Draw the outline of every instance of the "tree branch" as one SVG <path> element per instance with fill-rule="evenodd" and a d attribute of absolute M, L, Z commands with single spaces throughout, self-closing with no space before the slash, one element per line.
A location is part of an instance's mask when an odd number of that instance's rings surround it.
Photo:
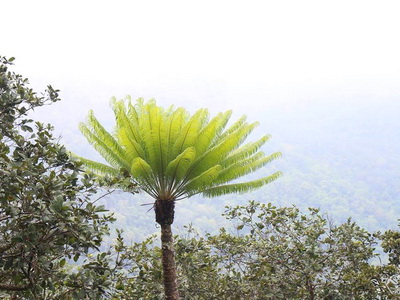
<path fill-rule="evenodd" d="M 20 286 L 16 285 L 8 284 L 1 284 L 0 282 L 0 290 L 13 291 L 22 291 L 27 290 L 31 288 L 32 288 L 32 284 L 28 284 Z"/>

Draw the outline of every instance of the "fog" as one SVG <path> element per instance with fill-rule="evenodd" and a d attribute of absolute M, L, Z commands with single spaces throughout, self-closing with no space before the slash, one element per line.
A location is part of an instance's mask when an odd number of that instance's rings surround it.
<path fill-rule="evenodd" d="M 75 129 L 78 120 L 82 120 L 90 107 L 108 117 L 108 101 L 111 96 L 123 97 L 130 93 L 133 97 L 156 98 L 159 104 L 183 106 L 193 111 L 200 107 L 208 107 L 215 112 L 228 109 L 247 114 L 272 110 L 274 105 L 305 106 L 327 101 L 358 102 L 379 102 L 383 99 L 394 99 L 399 95 L 400 63 L 398 57 L 400 42 L 397 38 L 400 21 L 397 15 L 398 1 L 336 1 L 332 3 L 317 1 L 254 1 L 247 3 L 232 1 L 204 1 L 196 4 L 185 1 L 115 1 L 111 3 L 104 1 L 40 1 L 7 1 L 2 4 L 2 55 L 16 57 L 16 70 L 28 77 L 35 88 L 42 91 L 48 83 L 60 89 L 63 102 L 42 113 L 43 117 L 56 125 L 56 129 L 62 132 Z"/>
<path fill-rule="evenodd" d="M 281 204 L 301 203 L 324 207 L 344 216 L 364 201 L 364 195 L 375 194 L 367 201 L 379 201 L 381 194 L 386 193 L 387 207 L 392 207 L 395 196 L 391 191 L 399 175 L 390 158 L 398 156 L 400 128 L 398 121 L 400 86 L 400 41 L 397 37 L 400 26 L 398 1 L 254 1 L 250 2 L 228 1 L 202 1 L 198 3 L 183 1 L 38 1 L 7 1 L 2 4 L 2 22 L 1 55 L 16 57 L 14 70 L 28 78 L 35 91 L 43 91 L 48 83 L 60 90 L 62 101 L 39 109 L 32 115 L 35 119 L 53 124 L 55 133 L 70 150 L 82 155 L 100 159 L 79 133 L 78 125 L 91 109 L 106 128 L 112 130 L 114 119 L 109 104 L 110 97 L 155 98 L 161 106 L 183 106 L 192 112 L 203 107 L 209 108 L 212 115 L 229 109 L 234 111 L 233 120 L 246 113 L 250 121 L 259 121 L 261 125 L 255 132 L 255 136 L 269 133 L 273 137 L 265 152 L 283 151 L 283 157 L 274 168 L 282 169 L 290 179 L 274 186 L 271 192 Z M 386 218 L 393 224 L 397 218 L 397 212 L 388 217 L 381 212 L 365 221 L 377 226 Z M 360 215 L 367 218 L 377 210 L 371 203 L 366 205 Z M 323 192 L 323 178 L 328 173 L 330 189 Z M 296 198 L 295 190 L 300 187 L 304 198 Z M 363 169 L 376 172 L 376 177 L 362 173 Z M 210 213 L 209 222 L 219 208 Z M 336 189 L 342 193 L 340 197 L 335 196 Z M 387 171 L 390 179 L 382 180 Z M 285 198 L 278 198 L 290 189 Z M 302 183 L 296 175 L 299 169 Z M 333 203 L 326 206 L 320 200 Z M 391 182 L 386 187 L 381 181 Z M 182 203 L 182 209 L 190 209 Z"/>

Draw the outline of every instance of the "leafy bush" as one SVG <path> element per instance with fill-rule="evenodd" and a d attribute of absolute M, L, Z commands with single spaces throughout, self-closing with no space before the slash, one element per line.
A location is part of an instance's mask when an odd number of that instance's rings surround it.
<path fill-rule="evenodd" d="M 65 149 L 52 135 L 52 127 L 32 120 L 27 117 L 28 112 L 41 106 L 58 101 L 58 91 L 49 86 L 43 96 L 38 96 L 32 89 L 28 88 L 28 80 L 10 71 L 13 59 L 0 58 L 0 233 L 0 293 L 0 297 L 13 298 L 20 296 L 29 299 L 62 299 L 70 297 L 95 299 L 103 295 L 110 286 L 109 276 L 104 276 L 105 269 L 109 268 L 105 255 L 101 254 L 93 260 L 85 262 L 78 268 L 68 262 L 77 262 L 80 257 L 97 250 L 101 244 L 103 235 L 108 233 L 108 225 L 113 219 L 112 215 L 106 213 L 104 207 L 94 205 L 91 197 L 96 193 L 91 176 L 81 174 L 80 165 L 70 159 Z"/>
<path fill-rule="evenodd" d="M 295 207 L 278 208 L 271 205 L 251 201 L 247 205 L 228 208 L 224 215 L 236 225 L 236 232 L 231 233 L 222 227 L 218 235 L 207 235 L 201 238 L 189 225 L 187 237 L 176 236 L 176 252 L 181 299 L 375 299 L 400 296 L 393 284 L 400 273 L 395 265 L 375 265 L 370 262 L 379 255 L 374 251 L 381 235 L 369 233 L 350 220 L 340 225 L 335 225 L 317 209 L 310 209 L 308 213 L 302 213 Z M 160 249 L 154 245 L 154 237 L 124 249 L 124 259 L 130 262 L 129 276 L 120 279 L 121 290 L 115 295 L 115 299 L 162 299 L 162 281 L 160 261 Z"/>

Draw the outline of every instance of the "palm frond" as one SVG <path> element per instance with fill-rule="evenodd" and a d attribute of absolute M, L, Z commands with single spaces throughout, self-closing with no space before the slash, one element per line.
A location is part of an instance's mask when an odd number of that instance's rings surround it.
<path fill-rule="evenodd" d="M 204 190 L 201 194 L 206 197 L 215 197 L 227 194 L 237 193 L 241 194 L 256 190 L 269 183 L 277 179 L 282 175 L 281 172 L 276 172 L 269 176 L 256 180 L 247 182 L 232 184 L 224 185 L 211 188 Z"/>
<path fill-rule="evenodd" d="M 169 182 L 170 191 L 175 183 L 180 183 L 193 161 L 196 155 L 196 150 L 193 146 L 186 149 L 172 161 L 168 165 L 166 169 L 165 176 Z"/>
<path fill-rule="evenodd" d="M 198 134 L 202 128 L 208 117 L 208 110 L 204 109 L 201 109 L 196 112 L 182 128 L 172 148 L 171 157 L 175 157 L 184 151 L 185 149 L 194 145 L 198 136 Z"/>
<path fill-rule="evenodd" d="M 130 172 L 135 178 L 142 188 L 148 193 L 152 195 L 158 195 L 160 190 L 160 188 L 155 180 L 155 178 L 151 167 L 146 161 L 139 157 L 138 157 L 133 160 L 131 167 Z"/>
<path fill-rule="evenodd" d="M 226 130 L 223 133 L 216 137 L 216 138 L 213 143 L 213 145 L 215 145 L 219 143 L 228 136 L 232 134 L 234 132 L 246 122 L 248 116 L 244 115 L 241 117 L 233 124 Z"/>
<path fill-rule="evenodd" d="M 120 157 L 124 157 L 124 151 L 122 148 L 112 135 L 106 130 L 104 128 L 97 119 L 94 115 L 93 111 L 91 110 L 88 115 L 87 124 L 91 131 L 109 147 L 114 152 Z"/>
<path fill-rule="evenodd" d="M 179 108 L 174 111 L 168 115 L 165 126 L 167 130 L 166 134 L 167 134 L 166 138 L 168 146 L 167 153 L 167 160 L 168 164 L 172 160 L 176 158 L 176 156 L 173 156 L 172 149 L 175 142 L 178 138 L 183 127 L 187 121 L 188 115 L 187 111 L 183 108 Z"/>
<path fill-rule="evenodd" d="M 237 162 L 222 171 L 218 177 L 213 183 L 215 185 L 223 184 L 241 177 L 254 172 L 272 161 L 280 157 L 281 153 L 277 152 L 272 154 L 266 157 L 263 152 L 259 152 L 250 157 Z"/>
<path fill-rule="evenodd" d="M 187 181 L 197 176 L 206 170 L 224 160 L 228 154 L 239 146 L 243 141 L 259 123 L 248 124 L 244 123 L 231 134 L 229 135 L 223 140 L 218 144 L 211 148 L 206 152 L 198 158 L 197 158 L 188 172 L 188 176 L 184 179 Z"/>
<path fill-rule="evenodd" d="M 110 165 L 116 168 L 124 168 L 128 170 L 129 170 L 129 166 L 126 160 L 122 157 L 121 157 L 116 153 L 100 138 L 91 132 L 85 124 L 81 122 L 79 125 L 79 128 L 83 135 L 85 136 L 89 143 L 93 145 L 93 146 L 103 157 Z"/>
<path fill-rule="evenodd" d="M 139 128 L 139 118 L 136 110 L 134 104 L 133 106 L 131 102 L 128 102 L 127 107 L 128 107 L 127 116 L 129 120 L 130 124 L 132 127 L 133 128 Z M 140 137 L 137 137 L 137 142 L 139 138 Z"/>
<path fill-rule="evenodd" d="M 119 128 L 119 140 L 125 151 L 128 162 L 128 163 L 132 163 L 132 160 L 137 157 L 145 158 L 145 152 L 139 143 L 134 139 L 131 136 L 125 128 L 121 128 L 120 130 Z"/>
<path fill-rule="evenodd" d="M 144 142 L 145 148 L 146 157 L 145 159 L 149 164 L 153 170 L 154 174 L 160 175 L 161 170 L 162 168 L 161 163 L 162 159 L 161 157 L 159 144 L 156 142 L 159 141 L 159 136 L 158 132 L 159 128 L 159 124 L 161 120 L 160 110 L 158 108 L 153 102 L 150 101 L 142 106 L 139 102 L 139 109 L 142 113 L 138 114 L 139 117 L 139 124 L 142 137 Z"/>
<path fill-rule="evenodd" d="M 138 157 L 133 160 L 130 171 L 131 171 L 131 174 L 139 180 L 143 179 L 150 180 L 152 177 L 152 170 L 149 164 L 141 158 L 139 157 Z"/>
<path fill-rule="evenodd" d="M 154 137 L 156 141 L 156 144 L 158 144 L 158 148 L 156 154 L 160 156 L 160 167 L 159 176 L 163 177 L 162 178 L 162 181 L 164 181 L 164 178 L 165 171 L 168 163 L 168 154 L 169 150 L 168 143 L 168 131 L 165 125 L 167 116 L 162 112 L 158 113 L 160 119 L 158 123 L 158 128 L 156 128 L 155 135 Z M 164 185 L 164 182 L 163 183 L 162 185 Z"/>
<path fill-rule="evenodd" d="M 210 146 L 213 141 L 218 137 L 220 133 L 226 125 L 229 119 L 232 114 L 232 111 L 228 111 L 224 113 L 220 113 L 211 120 L 199 133 L 194 146 L 196 148 L 198 155 L 204 153 Z"/>
<path fill-rule="evenodd" d="M 121 171 L 114 168 L 104 164 L 91 160 L 82 157 L 72 153 L 70 153 L 70 155 L 82 163 L 85 169 L 95 174 L 100 176 L 109 175 L 117 176 L 120 172 Z"/>
<path fill-rule="evenodd" d="M 130 141 L 134 141 L 139 144 L 141 139 L 137 118 L 131 116 L 133 112 L 127 113 L 125 105 L 123 100 L 118 101 L 114 100 L 111 103 L 116 119 L 116 134 L 122 146 L 121 135 L 121 131 L 125 131 L 125 136 L 129 138 Z"/>
<path fill-rule="evenodd" d="M 178 197 L 184 194 L 188 194 L 189 195 L 194 194 L 198 191 L 203 190 L 207 187 L 211 185 L 213 181 L 217 178 L 219 174 L 222 170 L 222 167 L 219 165 L 215 165 L 198 176 L 194 178 L 188 182 L 182 187 L 181 192 L 176 196 Z"/>
<path fill-rule="evenodd" d="M 230 165 L 235 162 L 248 157 L 252 155 L 258 151 L 270 138 L 270 135 L 266 135 L 257 141 L 249 143 L 245 145 L 238 148 L 230 153 L 221 163 L 221 165 L 225 167 Z"/>

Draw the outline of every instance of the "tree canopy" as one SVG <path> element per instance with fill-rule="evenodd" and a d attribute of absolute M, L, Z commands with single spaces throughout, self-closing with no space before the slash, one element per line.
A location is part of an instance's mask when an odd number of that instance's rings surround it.
<path fill-rule="evenodd" d="M 234 226 L 234 231 L 223 227 L 218 234 L 199 235 L 190 225 L 179 236 L 175 236 L 176 258 L 180 283 L 180 294 L 183 299 L 396 299 L 400 297 L 399 280 L 400 273 L 398 255 L 399 232 L 391 230 L 382 234 L 369 232 L 350 220 L 341 224 L 336 224 L 325 214 L 314 208 L 310 208 L 307 212 L 302 212 L 296 207 L 279 207 L 254 201 L 242 205 L 227 208 L 224 215 Z M 130 277 L 120 279 L 121 288 L 117 293 L 114 299 L 125 298 L 163 299 L 161 268 L 159 260 L 161 249 L 154 245 L 155 236 L 124 248 L 122 255 L 130 268 Z M 385 251 L 390 253 L 390 264 L 378 263 L 380 255 L 376 249 L 381 240 Z"/>
<path fill-rule="evenodd" d="M 99 257 L 99 261 L 84 261 L 78 270 L 72 268 L 70 264 L 91 252 L 95 252 L 100 247 L 104 234 L 108 233 L 108 225 L 113 219 L 112 215 L 106 213 L 104 207 L 94 205 L 91 198 L 96 193 L 93 178 L 81 173 L 81 165 L 70 159 L 66 150 L 52 134 L 52 127 L 29 119 L 27 115 L 29 111 L 59 100 L 58 91 L 49 86 L 43 95 L 38 95 L 28 87 L 28 80 L 9 70 L 13 60 L 0 57 L 0 224 L 0 298 L 5 295 L 12 298 L 22 296 L 28 299 L 68 298 L 73 297 L 94 299 L 105 293 L 109 286 L 108 276 L 104 276 L 105 261 Z"/>
<path fill-rule="evenodd" d="M 220 113 L 210 120 L 207 109 L 201 109 L 191 116 L 183 107 L 175 109 L 171 106 L 167 110 L 157 106 L 155 101 L 151 100 L 145 103 L 141 98 L 134 103 L 113 100 L 112 105 L 116 119 L 116 126 L 113 135 L 106 131 L 91 111 L 86 123 L 80 123 L 80 129 L 87 139 L 111 166 L 85 159 L 81 159 L 90 170 L 100 175 L 117 174 L 122 170 L 130 173 L 143 190 L 155 199 L 164 200 L 177 200 L 200 193 L 208 198 L 229 193 L 243 193 L 260 187 L 274 180 L 280 176 L 280 172 L 256 180 L 240 183 L 226 184 L 232 181 L 257 170 L 281 155 L 277 152 L 267 156 L 258 149 L 270 139 L 267 135 L 256 141 L 240 146 L 258 124 L 257 122 L 248 124 L 245 115 L 229 127 L 226 128 L 232 112 Z"/>

